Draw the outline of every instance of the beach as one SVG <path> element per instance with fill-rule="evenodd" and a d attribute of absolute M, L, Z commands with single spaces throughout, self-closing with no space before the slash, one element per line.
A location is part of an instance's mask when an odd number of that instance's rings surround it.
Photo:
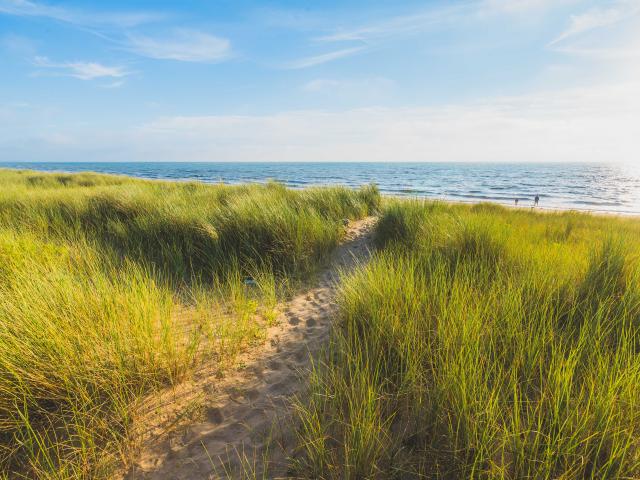
<path fill-rule="evenodd" d="M 338 185 L 355 188 L 374 183 L 383 195 L 474 203 L 486 201 L 508 206 L 513 205 L 516 197 L 523 206 L 533 205 L 536 194 L 540 196 L 540 207 L 584 211 L 588 210 L 640 214 L 640 171 L 632 165 L 592 163 L 493 163 L 339 162 L 313 163 L 271 162 L 222 163 L 218 162 L 101 162 L 64 162 L 3 164 L 12 168 L 34 169 L 40 171 L 74 173 L 90 171 L 158 180 L 195 181 L 207 183 L 243 184 L 276 181 L 294 189 L 316 186 Z"/>
<path fill-rule="evenodd" d="M 640 419 L 633 408 L 638 395 L 640 359 L 637 355 L 640 311 L 640 221 L 632 216 L 445 201 L 381 195 L 377 188 L 313 187 L 292 190 L 278 183 L 231 185 L 135 179 L 123 176 L 2 170 L 0 174 L 0 292 L 0 367 L 5 373 L 0 384 L 1 471 L 10 476 L 81 478 L 389 478 L 401 469 L 407 478 L 435 476 L 473 477 L 476 472 L 500 478 L 617 477 L 640 474 L 637 458 Z"/>

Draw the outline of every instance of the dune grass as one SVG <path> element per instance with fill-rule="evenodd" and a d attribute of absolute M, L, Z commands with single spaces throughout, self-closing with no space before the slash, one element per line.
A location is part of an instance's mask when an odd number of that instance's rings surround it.
<path fill-rule="evenodd" d="M 70 175 L 3 171 L 0 177 L 0 224 L 9 226 L 19 232 L 27 231 L 43 237 L 74 241 L 79 238 L 95 243 L 102 251 L 154 267 L 174 280 L 190 281 L 194 277 L 211 276 L 227 270 L 230 264 L 239 261 L 242 268 L 248 265 L 274 267 L 279 273 L 306 274 L 337 243 L 343 219 L 360 217 L 375 209 L 379 201 L 379 194 L 373 186 L 354 191 L 341 188 L 313 188 L 301 191 L 292 191 L 279 184 L 231 186 L 190 183 L 148 182 L 121 177 L 87 174 Z"/>
<path fill-rule="evenodd" d="M 239 352 L 261 339 L 264 329 L 275 320 L 275 305 L 289 287 L 312 273 L 341 238 L 344 218 L 357 218 L 374 212 L 380 199 L 374 186 L 355 191 L 342 188 L 320 188 L 293 192 L 278 184 L 236 186 L 154 182 L 96 174 L 44 174 L 31 171 L 1 170 L 0 175 L 0 477 L 56 479 L 107 478 L 117 464 L 127 460 L 132 408 L 149 393 L 183 381 L 201 362 L 213 362 L 223 371 Z M 254 277 L 256 286 L 245 286 L 244 276 Z"/>
<path fill-rule="evenodd" d="M 385 206 L 375 235 L 379 249 L 370 263 L 344 279 L 339 298 L 339 323 L 325 357 L 313 368 L 309 399 L 297 404 L 299 447 L 291 465 L 300 477 L 335 479 L 441 478 L 514 479 L 613 479 L 640 478 L 640 220 L 590 216 L 574 213 L 540 214 L 483 204 L 472 207 L 413 201 L 393 201 Z"/>

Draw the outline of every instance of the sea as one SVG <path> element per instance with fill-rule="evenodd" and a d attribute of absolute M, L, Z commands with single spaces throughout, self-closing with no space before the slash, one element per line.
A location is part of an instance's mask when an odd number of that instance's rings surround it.
<path fill-rule="evenodd" d="M 38 170 L 50 172 L 95 172 L 126 175 L 138 178 L 234 184 L 274 180 L 293 188 L 323 185 L 341 185 L 353 188 L 372 183 L 376 184 L 383 194 L 407 197 L 415 197 L 472 203 L 488 201 L 506 205 L 514 205 L 517 198 L 519 208 L 532 207 L 535 196 L 539 195 L 539 208 L 608 212 L 626 214 L 640 214 L 640 165 L 568 163 L 370 163 L 363 162 L 293 163 L 135 162 L 117 163 L 14 163 L 2 162 L 0 167 Z"/>

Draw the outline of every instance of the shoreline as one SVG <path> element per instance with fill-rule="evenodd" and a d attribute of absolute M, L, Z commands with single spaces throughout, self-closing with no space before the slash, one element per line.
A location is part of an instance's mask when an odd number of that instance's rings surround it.
<path fill-rule="evenodd" d="M 380 193 L 383 198 L 392 198 L 398 200 L 405 200 L 422 201 L 439 202 L 452 205 L 466 205 L 470 206 L 482 204 L 490 204 L 506 208 L 512 210 L 531 211 L 543 213 L 568 213 L 572 212 L 576 213 L 607 216 L 615 216 L 633 218 L 637 217 L 640 218 L 640 211 L 628 212 L 611 210 L 586 209 L 563 207 L 551 207 L 527 205 L 527 206 L 522 205 L 516 206 L 512 204 L 501 203 L 493 200 L 470 201 L 460 200 L 454 200 L 442 198 L 437 198 L 425 196 L 409 196 Z"/>
<path fill-rule="evenodd" d="M 380 195 L 384 198 L 391 198 L 401 200 L 417 200 L 439 202 L 455 205 L 475 205 L 484 203 L 496 205 L 515 210 L 522 210 L 539 211 L 543 213 L 553 213 L 572 212 L 595 215 L 626 217 L 640 217 L 640 211 L 626 211 L 591 208 L 580 208 L 557 206 L 544 206 L 522 205 L 516 206 L 512 203 L 506 203 L 496 199 L 460 200 L 424 195 L 418 195 L 391 193 L 386 193 L 381 191 Z M 242 181 L 226 181 L 222 178 L 218 181 L 206 181 L 199 178 L 155 178 L 132 175 L 125 173 L 111 173 L 88 170 L 84 171 L 56 170 L 43 170 L 28 168 L 16 168 L 0 164 L 0 170 L 21 171 L 27 171 L 46 174 L 77 174 L 88 173 L 111 176 L 122 176 L 128 178 L 156 182 L 196 182 L 208 185 L 216 185 L 220 184 L 232 186 L 258 184 L 263 184 L 273 181 L 283 184 L 287 188 L 294 190 L 303 190 L 307 188 L 330 187 L 343 187 L 354 190 L 364 185 L 353 186 L 337 183 L 312 183 L 302 186 L 289 184 L 285 181 L 270 179 Z"/>

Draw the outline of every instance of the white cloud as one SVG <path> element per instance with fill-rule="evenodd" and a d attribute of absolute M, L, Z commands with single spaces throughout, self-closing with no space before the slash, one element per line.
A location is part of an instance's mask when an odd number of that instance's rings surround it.
<path fill-rule="evenodd" d="M 532 12 L 541 12 L 570 3 L 575 3 L 581 0 L 478 0 L 474 1 L 445 4 L 403 15 L 392 16 L 384 20 L 336 30 L 332 33 L 317 37 L 316 41 L 325 42 L 362 41 L 369 42 L 389 37 L 414 34 L 426 31 L 442 26 L 453 26 L 459 28 L 462 22 L 470 20 L 474 21 L 481 20 L 496 14 L 519 15 L 528 14 Z"/>
<path fill-rule="evenodd" d="M 4 14 L 27 17 L 43 17 L 72 24 L 86 26 L 111 26 L 123 28 L 133 27 L 142 24 L 160 20 L 164 18 L 162 14 L 150 12 L 120 12 L 86 11 L 63 7 L 49 5 L 42 3 L 25 0 L 0 0 L 0 14 Z"/>
<path fill-rule="evenodd" d="M 338 30 L 333 33 L 315 38 L 317 41 L 326 42 L 361 41 L 368 41 L 380 38 L 403 34 L 408 34 L 421 31 L 431 27 L 459 19 L 462 14 L 470 11 L 468 5 L 455 5 L 443 7 L 435 8 L 406 15 L 396 16 L 384 21 Z"/>
<path fill-rule="evenodd" d="M 128 48 L 136 54 L 150 58 L 174 60 L 188 62 L 216 62 L 228 59 L 231 55 L 231 46 L 229 40 L 195 30 L 179 29 L 173 31 L 170 35 L 163 37 L 154 37 L 134 35 L 130 35 L 128 39 Z"/>
<path fill-rule="evenodd" d="M 302 69 L 311 67 L 326 63 L 343 58 L 351 56 L 364 51 L 366 47 L 362 46 L 358 47 L 348 48 L 317 55 L 296 60 L 285 65 L 284 68 L 289 69 Z"/>
<path fill-rule="evenodd" d="M 329 90 L 333 90 L 338 89 L 344 86 L 344 82 L 342 81 L 330 79 L 316 79 L 311 81 L 310 81 L 303 85 L 302 90 L 309 92 L 321 92 Z"/>
<path fill-rule="evenodd" d="M 556 37 L 549 45 L 554 45 L 567 39 L 599 28 L 612 26 L 640 14 L 640 1 L 636 0 L 624 0 L 616 2 L 611 8 L 594 8 L 580 14 L 571 16 L 570 22 L 567 28 Z"/>
<path fill-rule="evenodd" d="M 202 160 L 311 160 L 315 161 L 348 160 L 392 161 L 405 160 L 428 161 L 600 161 L 636 159 L 640 146 L 640 84 L 628 84 L 590 89 L 579 89 L 510 98 L 502 98 L 469 104 L 427 108 L 364 108 L 335 113 L 316 111 L 297 111 L 265 116 L 219 116 L 162 118 L 142 127 L 136 133 L 141 156 L 150 157 L 164 152 L 163 159 Z"/>
<path fill-rule="evenodd" d="M 365 78 L 342 79 L 328 78 L 317 78 L 306 83 L 300 88 L 305 92 L 310 94 L 327 96 L 333 98 L 344 99 L 350 101 L 375 101 L 379 102 L 381 98 L 390 93 L 395 85 L 393 81 L 387 78 L 381 77 L 369 77 Z"/>
<path fill-rule="evenodd" d="M 118 80 L 107 84 L 101 85 L 102 88 L 109 89 L 116 89 L 122 87 L 125 83 L 125 81 L 123 80 Z"/>
<path fill-rule="evenodd" d="M 462 104 L 437 107 L 391 108 L 360 108 L 339 112 L 313 111 L 290 111 L 269 115 L 227 115 L 163 117 L 142 125 L 108 133 L 101 131 L 75 133 L 65 130 L 48 132 L 73 141 L 63 143 L 24 142 L 24 131 L 18 139 L 24 144 L 22 151 L 13 151 L 13 158 L 49 159 L 53 158 L 80 159 L 90 155 L 93 160 L 110 160 L 237 161 L 333 161 L 339 160 L 398 161 L 637 161 L 640 150 L 640 82 L 547 92 L 515 97 L 503 97 Z M 42 130 L 34 127 L 34 137 Z"/>
<path fill-rule="evenodd" d="M 561 53 L 598 60 L 631 61 L 640 59 L 640 44 L 630 45 L 614 47 L 612 46 L 596 46 L 590 47 L 568 46 L 555 48 L 554 50 Z"/>
<path fill-rule="evenodd" d="M 561 6 L 564 4 L 576 3 L 580 0 L 484 0 L 481 4 L 480 8 L 483 13 L 496 13 L 519 14 L 528 13 L 534 11 L 542 11 Z"/>
<path fill-rule="evenodd" d="M 610 9 L 592 9 L 582 14 L 573 16 L 569 26 L 547 46 L 555 52 L 579 58 L 581 62 L 590 64 L 594 74 L 611 78 L 619 78 L 640 79 L 640 73 L 637 66 L 637 61 L 640 57 L 640 0 L 612 2 Z"/>
<path fill-rule="evenodd" d="M 82 80 L 91 80 L 101 78 L 122 78 L 132 73 L 121 66 L 106 66 L 96 62 L 81 62 L 77 61 L 59 63 L 50 61 L 47 57 L 35 57 L 33 63 L 38 67 L 49 69 L 53 71 L 55 75 L 68 76 Z"/>

